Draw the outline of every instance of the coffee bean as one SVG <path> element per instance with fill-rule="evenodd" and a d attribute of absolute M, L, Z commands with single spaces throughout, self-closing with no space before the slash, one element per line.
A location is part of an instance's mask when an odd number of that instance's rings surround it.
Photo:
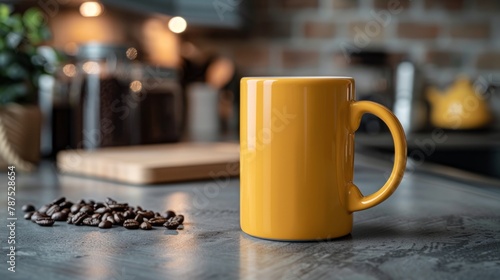
<path fill-rule="evenodd" d="M 94 209 L 97 209 L 101 208 L 106 207 L 102 202 L 98 202 L 93 205 Z"/>
<path fill-rule="evenodd" d="M 136 212 L 138 213 L 136 214 L 140 214 L 144 217 L 148 219 L 150 219 L 154 217 L 155 215 L 153 211 L 142 211 L 140 210 Z"/>
<path fill-rule="evenodd" d="M 148 220 L 149 223 L 154 226 L 161 226 L 168 221 L 165 218 L 161 217 L 155 217 L 153 218 Z"/>
<path fill-rule="evenodd" d="M 142 223 L 144 220 L 144 218 L 141 214 L 137 214 L 134 219 L 140 223 Z"/>
<path fill-rule="evenodd" d="M 180 224 L 182 224 L 184 220 L 184 216 L 182 215 L 176 215 L 175 217 L 170 219 L 169 221 L 175 221 L 179 223 Z"/>
<path fill-rule="evenodd" d="M 38 218 L 49 217 L 47 216 L 46 215 L 39 212 L 34 212 L 30 219 L 31 219 L 32 222 L 36 222 L 36 221 Z"/>
<path fill-rule="evenodd" d="M 109 204 L 108 207 L 110 209 L 113 211 L 124 211 L 127 206 L 126 204 Z"/>
<path fill-rule="evenodd" d="M 24 219 L 29 220 L 30 220 L 32 215 L 33 215 L 34 212 L 27 212 L 26 214 L 25 212 Z"/>
<path fill-rule="evenodd" d="M 92 218 L 91 217 L 87 217 L 83 219 L 82 224 L 85 225 L 89 225 L 90 221 Z"/>
<path fill-rule="evenodd" d="M 71 209 L 71 213 L 75 214 L 79 212 L 80 208 L 84 205 L 80 204 L 73 204 L 75 205 L 71 206 L 70 211 Z"/>
<path fill-rule="evenodd" d="M 124 216 L 120 213 L 116 213 L 115 215 L 114 213 L 114 221 L 116 225 L 123 225 L 123 224 L 125 220 Z"/>
<path fill-rule="evenodd" d="M 52 216 L 52 214 L 53 214 L 60 211 L 60 209 L 59 205 L 55 204 L 51 206 L 46 212 L 46 213 L 48 216 Z"/>
<path fill-rule="evenodd" d="M 168 210 L 165 212 L 165 216 L 164 216 L 167 220 L 176 216 L 176 213 L 174 211 Z"/>
<path fill-rule="evenodd" d="M 113 216 L 109 213 L 104 213 L 101 217 L 101 221 L 102 221 L 106 220 L 108 216 Z"/>
<path fill-rule="evenodd" d="M 125 211 L 123 214 L 126 220 L 127 219 L 131 219 L 135 218 L 136 214 L 131 210 L 127 210 L 129 211 Z"/>
<path fill-rule="evenodd" d="M 59 204 L 59 205 L 61 209 L 65 209 L 72 208 L 70 207 L 74 204 L 70 201 L 65 201 Z"/>
<path fill-rule="evenodd" d="M 30 204 L 27 204 L 22 206 L 22 211 L 25 212 L 34 212 L 36 210 L 34 205 Z"/>
<path fill-rule="evenodd" d="M 100 228 L 104 229 L 111 228 L 113 223 L 109 221 L 105 220 L 106 221 L 101 221 L 98 226 Z"/>
<path fill-rule="evenodd" d="M 89 205 L 84 205 L 86 206 L 82 206 L 79 211 L 79 212 L 83 212 L 89 215 L 93 214 L 94 212 L 93 207 Z"/>
<path fill-rule="evenodd" d="M 57 199 L 56 199 L 51 203 L 54 204 L 58 205 L 66 200 L 65 197 L 61 197 Z"/>
<path fill-rule="evenodd" d="M 66 220 L 68 224 L 95 226 L 102 228 L 111 228 L 113 224 L 122 225 L 128 229 L 135 229 L 140 228 L 144 230 L 150 230 L 154 226 L 158 226 L 162 225 L 169 229 L 177 229 L 181 230 L 184 228 L 182 224 L 184 220 L 184 215 L 177 215 L 174 211 L 170 210 L 166 211 L 163 217 L 161 213 L 145 209 L 141 206 L 133 207 L 126 203 L 119 203 L 115 200 L 108 197 L 104 202 L 97 202 L 91 199 L 87 200 L 81 199 L 77 203 L 73 203 L 64 197 L 60 197 L 49 204 L 44 205 L 35 212 L 35 207 L 31 204 L 24 205 L 22 209 L 25 213 L 24 218 L 32 221 L 42 226 L 49 226 L 53 225 L 55 221 L 62 221 Z"/>
<path fill-rule="evenodd" d="M 106 204 L 117 204 L 117 201 L 109 197 L 107 197 L 105 201 Z"/>
<path fill-rule="evenodd" d="M 82 223 L 85 225 L 92 226 L 98 226 L 100 222 L 99 219 L 95 218 L 88 217 L 84 219 Z"/>
<path fill-rule="evenodd" d="M 100 220 L 96 218 L 91 218 L 90 225 L 91 226 L 96 226 L 96 227 L 100 224 Z"/>
<path fill-rule="evenodd" d="M 68 214 L 64 212 L 57 212 L 53 214 L 52 214 L 51 218 L 56 221 L 66 221 L 68 217 Z"/>
<path fill-rule="evenodd" d="M 152 229 L 152 225 L 148 222 L 143 222 L 140 224 L 140 228 L 144 230 L 150 230 Z"/>
<path fill-rule="evenodd" d="M 184 215 L 180 214 L 175 217 L 178 218 L 179 223 L 182 224 L 183 224 L 184 220 L 185 220 Z"/>
<path fill-rule="evenodd" d="M 81 225 L 84 219 L 88 217 L 89 216 L 85 213 L 83 212 L 79 212 L 73 216 L 72 219 L 72 223 L 76 225 Z"/>
<path fill-rule="evenodd" d="M 164 227 L 167 227 L 165 228 L 173 230 L 177 229 L 180 224 L 176 221 L 169 221 L 165 223 L 164 222 Z"/>
<path fill-rule="evenodd" d="M 132 219 L 128 219 L 124 221 L 123 226 L 124 227 L 127 229 L 138 229 L 140 224 L 136 220 Z"/>
<path fill-rule="evenodd" d="M 52 226 L 54 224 L 54 220 L 48 217 L 41 217 L 36 220 L 36 223 L 41 226 Z"/>
<path fill-rule="evenodd" d="M 101 208 L 97 208 L 94 212 L 95 213 L 102 214 L 110 212 L 110 209 L 106 207 L 99 207 Z"/>
<path fill-rule="evenodd" d="M 51 204 L 47 204 L 43 206 L 38 209 L 38 212 L 44 214 L 46 213 L 48 209 L 52 206 Z"/>

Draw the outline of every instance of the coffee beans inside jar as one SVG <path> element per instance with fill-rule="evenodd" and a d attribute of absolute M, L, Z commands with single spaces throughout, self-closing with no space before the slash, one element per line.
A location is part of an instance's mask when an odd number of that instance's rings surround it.
<path fill-rule="evenodd" d="M 184 216 L 176 214 L 173 210 L 166 210 L 163 215 L 156 211 L 146 209 L 140 206 L 129 206 L 129 203 L 119 202 L 109 197 L 103 202 L 82 199 L 74 203 L 67 200 L 64 196 L 53 200 L 51 203 L 41 206 L 37 211 L 35 206 L 31 204 L 23 205 L 22 210 L 26 213 L 24 218 L 45 227 L 51 226 L 56 222 L 65 221 L 69 224 L 80 226 L 85 226 L 98 227 L 101 229 L 106 229 L 121 226 L 127 229 L 135 229 L 150 230 L 156 227 L 162 226 L 170 230 L 183 229 Z"/>

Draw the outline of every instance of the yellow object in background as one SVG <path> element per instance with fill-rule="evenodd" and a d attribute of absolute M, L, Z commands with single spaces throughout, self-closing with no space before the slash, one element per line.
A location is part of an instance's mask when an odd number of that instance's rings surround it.
<path fill-rule="evenodd" d="M 427 98 L 431 105 L 430 121 L 433 126 L 441 128 L 458 130 L 475 129 L 482 128 L 489 124 L 492 119 L 492 115 L 487 103 L 480 95 L 476 93 L 470 80 L 466 77 L 460 77 L 446 90 L 443 93 L 434 87 L 429 88 L 427 92 Z"/>
<path fill-rule="evenodd" d="M 353 220 L 352 212 L 366 209 L 375 206 L 389 197 L 397 187 L 403 176 L 406 163 L 406 140 L 402 127 L 394 115 L 387 109 L 379 104 L 367 101 L 355 101 L 354 79 L 345 77 L 270 77 L 266 78 L 242 78 L 241 83 L 240 187 L 241 227 L 246 234 L 267 239 L 304 241 L 337 238 L 351 233 Z M 393 136 L 395 147 L 395 163 L 390 177 L 383 187 L 373 194 L 364 197 L 353 183 L 354 133 L 359 126 L 362 116 L 366 113 L 371 113 L 381 118 L 388 126 Z"/>

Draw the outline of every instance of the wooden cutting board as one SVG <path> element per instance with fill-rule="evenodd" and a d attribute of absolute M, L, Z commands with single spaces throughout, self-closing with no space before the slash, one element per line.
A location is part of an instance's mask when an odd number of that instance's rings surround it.
<path fill-rule="evenodd" d="M 150 184 L 186 180 L 218 178 L 222 176 L 239 176 L 239 145 L 235 143 L 181 143 L 179 144 L 170 144 L 139 146 L 118 147 L 104 148 L 91 151 L 77 150 L 71 150 L 60 152 L 57 156 L 57 165 L 61 172 L 95 177 L 133 184 Z"/>

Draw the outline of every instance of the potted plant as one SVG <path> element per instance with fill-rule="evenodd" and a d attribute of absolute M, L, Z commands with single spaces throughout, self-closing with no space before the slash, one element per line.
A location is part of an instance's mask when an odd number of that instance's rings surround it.
<path fill-rule="evenodd" d="M 39 82 L 41 75 L 50 73 L 50 68 L 44 56 L 40 51 L 39 45 L 49 38 L 50 33 L 44 22 L 43 14 L 37 8 L 31 8 L 22 13 L 13 13 L 9 6 L 0 3 L 0 169 L 4 169 L 8 165 L 13 165 L 22 170 L 30 170 L 39 159 L 40 155 L 40 147 L 41 113 L 37 105 Z"/>

